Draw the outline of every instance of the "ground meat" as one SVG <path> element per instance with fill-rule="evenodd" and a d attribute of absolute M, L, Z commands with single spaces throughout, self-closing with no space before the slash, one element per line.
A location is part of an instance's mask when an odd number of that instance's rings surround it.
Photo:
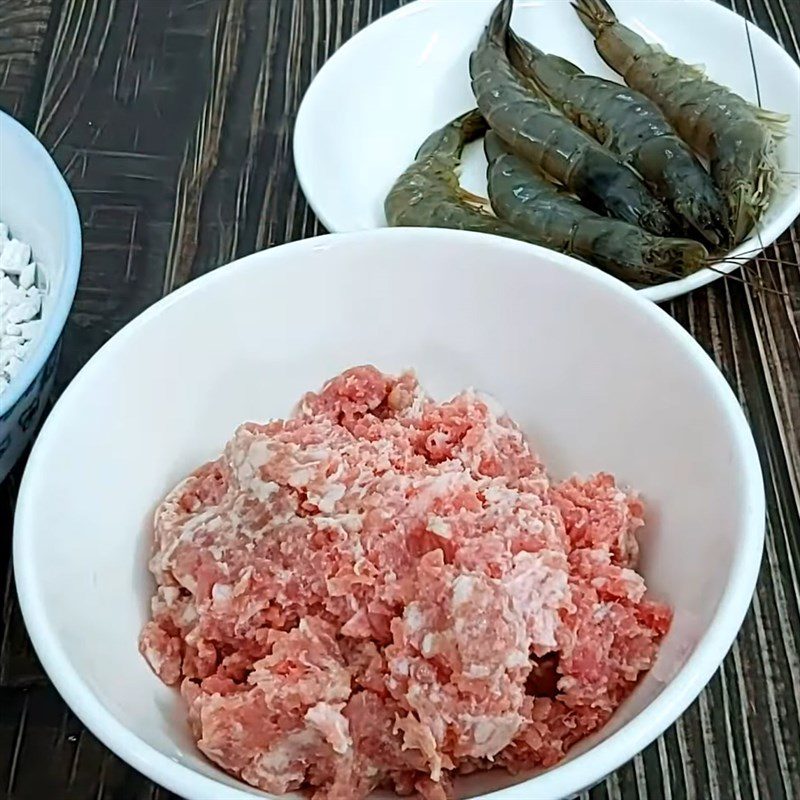
<path fill-rule="evenodd" d="M 221 768 L 270 793 L 312 786 L 315 800 L 357 800 L 379 786 L 435 800 L 451 797 L 453 776 L 500 765 L 514 771 L 555 764 L 574 743 L 603 724 L 652 664 L 672 618 L 668 608 L 645 597 L 644 580 L 634 571 L 643 504 L 605 475 L 553 485 L 517 426 L 482 397 L 468 391 L 441 405 L 425 396 L 413 375 L 386 376 L 369 366 L 347 371 L 303 399 L 293 419 L 240 426 L 220 458 L 199 468 L 168 495 L 155 513 L 152 570 L 158 585 L 139 649 L 164 683 L 180 685 L 198 747 Z"/>

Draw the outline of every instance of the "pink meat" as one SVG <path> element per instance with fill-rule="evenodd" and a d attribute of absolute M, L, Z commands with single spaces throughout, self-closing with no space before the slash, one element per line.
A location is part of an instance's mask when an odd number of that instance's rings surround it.
<path fill-rule="evenodd" d="M 652 663 L 672 617 L 668 608 L 646 598 L 644 582 L 634 570 L 644 507 L 606 475 L 554 485 L 516 425 L 471 391 L 439 405 L 426 397 L 411 373 L 391 378 L 370 367 L 350 369 L 303 399 L 293 419 L 240 426 L 220 458 L 201 467 L 170 492 L 155 514 L 152 570 L 158 585 L 139 646 L 163 682 L 180 685 L 198 747 L 221 768 L 270 793 L 312 786 L 316 800 L 358 800 L 379 786 L 435 800 L 451 797 L 453 776 L 500 765 L 514 771 L 555 764 L 574 743 L 603 724 Z"/>
<path fill-rule="evenodd" d="M 623 566 L 635 565 L 638 555 L 636 533 L 643 525 L 643 505 L 637 496 L 625 493 L 616 486 L 613 476 L 601 473 L 586 481 L 573 478 L 554 487 L 551 493 L 551 499 L 561 512 L 571 546 L 575 548 L 596 548 L 608 551 L 615 562 Z"/>

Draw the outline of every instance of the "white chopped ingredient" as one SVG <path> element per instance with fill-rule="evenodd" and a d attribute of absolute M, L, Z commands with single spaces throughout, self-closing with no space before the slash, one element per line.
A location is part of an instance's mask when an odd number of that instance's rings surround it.
<path fill-rule="evenodd" d="M 24 322 L 15 326 L 18 330 L 18 334 L 21 335 L 24 340 L 31 340 L 35 338 L 41 326 L 41 319 L 35 319 L 33 320 Z"/>
<path fill-rule="evenodd" d="M 21 269 L 19 279 L 19 286 L 27 290 L 34 288 L 36 272 L 36 263 L 32 261 Z"/>
<path fill-rule="evenodd" d="M 0 269 L 9 274 L 19 274 L 22 269 L 30 262 L 30 257 L 31 253 L 30 246 L 16 239 L 11 239 L 6 242 L 4 247 L 0 256 Z"/>
<path fill-rule="evenodd" d="M 34 349 L 33 344 L 39 335 L 42 325 L 41 315 L 44 290 L 37 285 L 37 265 L 31 258 L 31 246 L 10 236 L 8 226 L 0 222 L 0 395 L 6 389 L 20 369 L 26 356 Z"/>
<path fill-rule="evenodd" d="M 6 362 L 4 366 L 4 373 L 7 378 L 9 383 L 18 372 L 22 365 L 22 360 L 12 355 Z"/>
<path fill-rule="evenodd" d="M 7 314 L 7 321 L 13 323 L 21 323 L 33 320 L 39 313 L 41 306 L 41 301 L 39 297 L 27 299 L 23 302 L 17 304 L 10 308 Z"/>
<path fill-rule="evenodd" d="M 21 359 L 24 356 L 27 343 L 23 342 L 20 336 L 9 335 L 11 336 L 6 337 L 0 350 L 0 356 L 3 356 L 8 359 L 15 358 Z"/>

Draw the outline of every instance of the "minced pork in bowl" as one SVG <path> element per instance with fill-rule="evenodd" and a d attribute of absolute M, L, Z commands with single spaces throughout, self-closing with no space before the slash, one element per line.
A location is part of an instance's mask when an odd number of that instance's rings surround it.
<path fill-rule="evenodd" d="M 645 513 L 635 568 L 647 584 L 648 598 L 672 610 L 672 620 L 651 666 L 603 727 L 577 742 L 555 767 L 512 774 L 502 769 L 483 770 L 455 779 L 455 796 L 555 800 L 587 788 L 636 754 L 677 718 L 713 675 L 738 631 L 754 590 L 764 537 L 764 489 L 753 439 L 731 389 L 702 349 L 666 314 L 614 280 L 567 257 L 494 237 L 442 230 L 392 229 L 319 237 L 254 254 L 197 280 L 152 307 L 114 337 L 84 368 L 55 407 L 32 453 L 20 492 L 15 523 L 14 565 L 22 609 L 36 650 L 55 685 L 83 722 L 119 756 L 160 784 L 190 800 L 238 800 L 267 795 L 219 769 L 196 745 L 183 695 L 157 678 L 138 648 L 157 584 L 147 566 L 153 550 L 153 515 L 168 493 L 198 466 L 218 458 L 241 422 L 265 423 L 292 415 L 299 399 L 350 367 L 373 364 L 377 370 L 354 373 L 382 385 L 378 370 L 396 376 L 411 368 L 429 396 L 441 402 L 471 387 L 465 401 L 473 411 L 515 420 L 555 484 L 572 476 L 611 472 L 620 487 L 637 489 Z M 414 409 L 416 385 L 409 376 L 374 413 L 370 423 L 391 426 L 395 409 Z M 308 491 L 296 516 L 333 515 L 339 496 L 314 499 Z M 223 701 L 237 677 L 229 670 L 207 694 L 214 703 Z M 297 412 L 327 415 L 331 407 L 311 396 Z M 425 569 L 449 559 L 451 541 L 425 557 Z M 282 427 L 254 425 L 240 429 L 236 436 L 269 436 Z M 284 577 L 309 573 L 300 549 Z M 316 418 L 286 425 L 348 425 L 339 409 L 335 423 Z M 214 601 L 228 602 L 231 589 L 214 585 Z M 261 767 L 285 768 L 273 750 Z M 178 498 L 185 511 L 196 510 L 195 496 Z M 260 484 L 260 503 L 280 490 Z M 154 666 L 166 651 L 144 647 Z M 346 726 L 339 740 L 342 754 L 350 747 Z M 430 532 L 449 538 L 438 517 Z M 319 623 L 301 621 L 299 637 Z M 432 797 L 440 784 L 423 785 Z M 179 676 L 162 669 L 169 683 Z"/>

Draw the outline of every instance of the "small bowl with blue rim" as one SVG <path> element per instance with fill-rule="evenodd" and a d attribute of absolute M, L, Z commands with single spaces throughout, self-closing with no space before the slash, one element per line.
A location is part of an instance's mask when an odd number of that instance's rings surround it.
<path fill-rule="evenodd" d="M 81 264 L 81 226 L 75 201 L 56 164 L 36 137 L 6 113 L 0 112 L 0 218 L 14 237 L 30 245 L 33 259 L 37 262 L 37 283 L 44 291 L 41 314 L 42 325 L 18 371 L 0 394 L 0 483 L 4 480 L 31 440 L 43 415 L 53 386 L 64 326 L 75 296 Z"/>

